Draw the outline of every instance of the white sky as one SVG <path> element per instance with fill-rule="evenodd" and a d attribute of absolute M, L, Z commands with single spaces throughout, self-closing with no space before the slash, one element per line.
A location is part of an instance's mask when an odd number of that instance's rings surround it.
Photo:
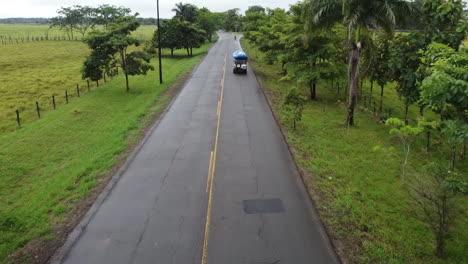
<path fill-rule="evenodd" d="M 0 10 L 0 18 L 15 17 L 52 17 L 56 15 L 56 10 L 63 6 L 84 5 L 96 6 L 102 4 L 107 4 L 119 6 L 123 6 L 131 8 L 133 12 L 139 12 L 141 17 L 156 17 L 156 0 L 2 0 L 2 4 Z M 248 6 L 259 5 L 266 7 L 274 8 L 278 7 L 288 9 L 289 5 L 298 2 L 298 0 L 186 0 L 160 0 L 160 14 L 161 18 L 170 18 L 174 15 L 171 9 L 179 2 L 194 4 L 199 7 L 207 7 L 212 11 L 219 12 L 234 8 L 240 8 L 243 13 Z"/>

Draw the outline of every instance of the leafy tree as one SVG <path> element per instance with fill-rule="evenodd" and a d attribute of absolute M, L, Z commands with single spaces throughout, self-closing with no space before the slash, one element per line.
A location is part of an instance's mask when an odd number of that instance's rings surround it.
<path fill-rule="evenodd" d="M 161 48 L 169 48 L 171 51 L 171 56 L 173 56 L 174 50 L 184 48 L 187 50 L 187 55 L 192 55 L 192 49 L 195 47 L 199 47 L 203 44 L 206 39 L 206 32 L 195 25 L 187 21 L 180 21 L 177 19 L 171 19 L 162 24 L 160 29 L 161 31 Z M 151 44 L 153 49 L 158 47 L 157 34 L 157 30 L 153 36 Z"/>
<path fill-rule="evenodd" d="M 397 25 L 396 28 L 402 30 L 421 30 L 424 28 L 423 13 L 422 8 L 423 10 L 423 4 L 424 0 L 413 0 L 410 4 L 415 12 L 410 16 L 405 16 L 401 19 L 397 21 Z"/>
<path fill-rule="evenodd" d="M 183 43 L 184 35 L 182 34 L 181 27 L 182 22 L 176 19 L 166 20 L 163 24 L 162 23 L 160 28 L 161 32 L 161 48 L 167 48 L 171 50 L 171 56 L 173 56 L 174 50 L 178 49 L 183 48 Z M 156 47 L 158 46 L 157 31 L 153 34 L 152 44 Z"/>
<path fill-rule="evenodd" d="M 286 110 L 289 114 L 293 122 L 293 129 L 295 130 L 297 127 L 297 122 L 301 121 L 302 117 L 303 108 L 306 101 L 306 100 L 299 92 L 296 88 L 292 88 L 287 95 L 284 100 L 284 104 L 286 105 Z"/>
<path fill-rule="evenodd" d="M 419 121 L 419 125 L 424 128 L 426 135 L 426 153 L 429 153 L 430 149 L 430 142 L 431 132 L 434 130 L 438 129 L 440 124 L 436 121 L 428 121 L 423 119 Z"/>
<path fill-rule="evenodd" d="M 196 6 L 188 3 L 185 4 L 181 2 L 176 4 L 175 8 L 171 10 L 176 13 L 175 14 L 174 18 L 178 19 L 181 21 L 187 21 L 191 23 L 195 22 L 197 17 L 198 9 Z"/>
<path fill-rule="evenodd" d="M 76 30 L 82 34 L 82 37 L 84 37 L 87 31 L 90 29 L 94 28 L 98 21 L 97 20 L 98 9 L 87 6 L 75 6 L 75 8 L 79 10 L 80 16 L 80 22 L 75 26 Z"/>
<path fill-rule="evenodd" d="M 266 14 L 262 13 L 252 12 L 246 12 L 246 14 L 243 20 L 243 25 L 244 35 L 246 39 L 255 46 L 258 46 L 259 42 L 257 41 L 260 35 L 260 34 L 259 30 L 261 26 L 265 26 L 267 22 L 267 18 Z"/>
<path fill-rule="evenodd" d="M 218 23 L 216 15 L 206 8 L 203 8 L 198 11 L 197 20 L 197 24 L 200 28 L 206 32 L 206 37 L 211 43 L 212 39 L 212 36 L 215 32 L 219 24 Z"/>
<path fill-rule="evenodd" d="M 58 16 L 51 19 L 51 26 L 49 27 L 57 27 L 61 30 L 65 31 L 70 41 L 74 39 L 74 30 L 77 26 L 82 20 L 82 14 L 80 10 L 79 11 L 79 6 L 74 6 L 72 7 L 62 7 L 57 11 L 58 15 Z"/>
<path fill-rule="evenodd" d="M 195 48 L 199 47 L 205 42 L 206 38 L 206 33 L 204 30 L 200 29 L 196 26 L 186 21 L 184 21 L 179 24 L 179 29 L 183 37 L 182 40 L 182 45 L 187 51 L 187 55 L 192 56 L 193 54 L 192 48 L 193 50 L 194 46 Z"/>
<path fill-rule="evenodd" d="M 97 24 L 106 26 L 110 24 L 115 20 L 120 17 L 129 16 L 131 12 L 131 9 L 123 7 L 119 7 L 111 5 L 104 4 L 97 7 L 97 11 L 96 9 L 97 15 L 96 22 Z"/>
<path fill-rule="evenodd" d="M 435 251 L 436 256 L 441 257 L 444 255 L 446 242 L 451 232 L 451 227 L 459 214 L 455 198 L 464 191 L 466 192 L 466 183 L 457 179 L 461 177 L 439 165 L 432 163 L 425 167 L 426 177 L 416 177 L 411 184 L 410 195 L 413 202 L 413 206 L 416 210 L 413 213 L 417 219 L 426 224 L 435 237 L 436 246 Z"/>
<path fill-rule="evenodd" d="M 396 136 L 400 141 L 402 145 L 403 149 L 403 159 L 401 167 L 401 171 L 402 181 L 405 177 L 405 172 L 411 148 L 411 144 L 416 136 L 424 131 L 424 128 L 419 124 L 416 126 L 407 125 L 405 122 L 400 119 L 396 118 L 387 119 L 385 124 L 392 127 L 389 133 Z"/>
<path fill-rule="evenodd" d="M 349 45 L 350 45 L 348 75 L 349 97 L 347 124 L 351 126 L 354 125 L 354 112 L 358 97 L 358 89 L 359 69 L 361 50 L 366 46 L 363 42 L 363 36 L 371 29 L 369 25 L 374 25 L 383 28 L 388 32 L 392 31 L 396 24 L 398 17 L 411 11 L 411 7 L 407 1 L 399 0 L 307 0 L 308 5 L 306 9 L 308 20 L 307 24 L 309 31 L 313 31 L 319 28 L 328 28 L 332 26 L 336 23 L 343 22 L 348 29 Z"/>
<path fill-rule="evenodd" d="M 421 33 L 413 32 L 407 35 L 398 35 L 392 43 L 391 52 L 391 68 L 394 75 L 393 80 L 397 82 L 396 90 L 400 98 L 404 100 L 405 110 L 405 115 L 404 120 L 408 123 L 408 109 L 410 105 L 418 101 L 419 100 L 418 77 L 418 70 L 421 63 L 419 51 L 425 47 L 424 38 Z"/>
<path fill-rule="evenodd" d="M 269 63 L 272 63 L 283 57 L 279 55 L 284 54 L 285 44 L 285 40 L 289 37 L 289 33 L 291 29 L 292 24 L 292 20 L 290 16 L 282 9 L 270 9 L 265 19 L 259 26 L 257 31 L 251 32 L 249 33 L 249 37 L 253 37 L 256 41 L 256 44 L 260 51 L 265 52 Z M 284 68 L 285 60 L 281 60 L 282 68 Z"/>
<path fill-rule="evenodd" d="M 97 24 L 102 25 L 107 25 L 119 17 L 127 16 L 130 14 L 131 10 L 127 8 L 107 5 L 102 5 L 96 8 L 85 6 L 75 5 L 72 7 L 63 7 L 57 11 L 58 15 L 57 17 L 51 19 L 51 27 L 58 27 L 62 30 L 65 30 L 69 38 L 70 39 L 74 39 L 74 30 L 78 31 L 84 37 L 88 30 L 93 29 Z"/>
<path fill-rule="evenodd" d="M 463 40 L 466 38 L 468 28 L 468 24 L 465 18 L 463 9 L 465 5 L 462 0 L 425 0 L 423 4 L 424 23 L 425 27 L 424 28 L 425 36 L 428 38 L 427 43 L 434 42 L 445 44 L 455 49 L 458 49 Z"/>
<path fill-rule="evenodd" d="M 455 161 L 455 144 L 466 144 L 468 141 L 468 61 L 468 49 L 463 49 L 457 51 L 444 44 L 432 43 L 422 55 L 422 63 L 431 65 L 427 70 L 429 75 L 423 81 L 420 88 L 421 97 L 420 102 L 434 112 L 440 115 L 442 120 L 442 130 L 447 137 L 449 143 L 454 145 L 452 153 L 452 167 L 454 167 Z"/>
<path fill-rule="evenodd" d="M 92 54 L 86 58 L 82 69 L 82 73 L 83 79 L 87 79 L 88 78 L 95 82 L 100 80 L 103 78 L 105 65 L 108 65 L 110 62 L 110 57 L 106 56 L 100 56 L 97 54 Z"/>
<path fill-rule="evenodd" d="M 292 33 L 283 38 L 286 43 L 286 47 L 289 51 L 286 55 L 282 55 L 287 64 L 288 72 L 286 79 L 294 79 L 300 84 L 308 84 L 310 91 L 310 100 L 316 100 L 316 88 L 318 80 L 334 80 L 344 75 L 346 71 L 344 62 L 340 60 L 340 57 L 342 40 L 339 33 L 345 30 L 341 25 L 336 25 L 331 30 L 318 32 L 304 36 L 303 31 L 304 24 L 300 14 L 294 19 L 296 26 Z M 300 8 L 291 7 L 296 12 L 300 12 Z"/>
<path fill-rule="evenodd" d="M 264 7 L 257 5 L 253 5 L 255 6 L 249 6 L 247 10 L 245 12 L 246 15 L 250 13 L 264 14 L 266 13 L 266 9 Z"/>
<path fill-rule="evenodd" d="M 103 70 L 107 70 L 116 66 L 121 68 L 125 76 L 126 84 L 126 91 L 129 92 L 129 75 L 145 75 L 150 70 L 154 70 L 154 67 L 149 64 L 150 58 L 145 52 L 138 51 L 128 52 L 129 46 L 139 46 L 140 42 L 136 39 L 130 36 L 132 32 L 136 30 L 140 25 L 135 16 L 118 17 L 114 22 L 113 22 L 103 31 L 92 31 L 85 41 L 91 49 L 91 53 L 87 58 L 84 64 L 83 71 L 83 78 L 88 78 L 95 79 L 103 75 Z"/>
<path fill-rule="evenodd" d="M 240 31 L 242 28 L 241 20 L 241 16 L 239 14 L 239 9 L 237 8 L 227 10 L 225 14 L 223 26 L 226 31 Z"/>
<path fill-rule="evenodd" d="M 382 112 L 383 108 L 383 104 L 384 90 L 386 84 L 392 81 L 392 72 L 393 70 L 390 63 L 391 57 L 390 45 L 392 37 L 384 32 L 379 32 L 381 33 L 377 35 L 375 57 L 372 64 L 372 69 L 371 80 L 377 82 L 381 89 L 380 96 L 379 108 L 379 112 Z"/>

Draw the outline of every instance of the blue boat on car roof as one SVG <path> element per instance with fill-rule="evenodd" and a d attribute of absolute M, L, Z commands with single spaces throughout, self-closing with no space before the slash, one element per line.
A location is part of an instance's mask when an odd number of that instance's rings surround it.
<path fill-rule="evenodd" d="M 233 58 L 237 60 L 244 60 L 248 59 L 248 57 L 245 52 L 244 52 L 241 50 L 236 50 L 233 54 Z"/>

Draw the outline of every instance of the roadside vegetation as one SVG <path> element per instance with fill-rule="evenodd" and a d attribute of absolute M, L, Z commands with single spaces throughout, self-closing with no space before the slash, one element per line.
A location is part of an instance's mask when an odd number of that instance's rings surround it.
<path fill-rule="evenodd" d="M 284 129 L 312 197 L 342 256 L 353 263 L 466 263 L 468 242 L 467 199 L 468 165 L 466 161 L 466 145 L 468 141 L 468 78 L 468 51 L 463 45 L 468 27 L 462 1 L 427 0 L 423 1 L 352 1 L 324 1 L 309 0 L 292 5 L 290 10 L 268 9 L 258 6 L 250 7 L 240 19 L 245 37 L 242 43 Z M 395 34 L 395 27 L 414 30 Z"/>

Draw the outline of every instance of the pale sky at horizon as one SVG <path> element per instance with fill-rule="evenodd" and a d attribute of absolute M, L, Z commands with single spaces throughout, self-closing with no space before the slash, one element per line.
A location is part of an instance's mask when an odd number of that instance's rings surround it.
<path fill-rule="evenodd" d="M 2 0 L 5 1 L 0 9 L 0 18 L 19 17 L 51 17 L 56 16 L 56 10 L 63 6 L 64 7 L 75 5 L 82 5 L 97 6 L 101 4 L 107 4 L 127 7 L 131 8 L 133 12 L 138 12 L 141 17 L 156 17 L 156 0 L 136 0 L 132 1 L 126 0 L 41 0 Z M 219 12 L 234 8 L 240 8 L 243 13 L 248 6 L 259 5 L 266 7 L 273 8 L 279 7 L 280 8 L 288 9 L 290 4 L 298 2 L 300 0 L 236 0 L 232 1 L 220 0 L 193 0 L 189 1 L 179 0 L 160 0 L 160 14 L 161 18 L 171 18 L 174 14 L 171 10 L 176 4 L 180 2 L 193 4 L 199 7 L 206 7 L 212 11 Z"/>

